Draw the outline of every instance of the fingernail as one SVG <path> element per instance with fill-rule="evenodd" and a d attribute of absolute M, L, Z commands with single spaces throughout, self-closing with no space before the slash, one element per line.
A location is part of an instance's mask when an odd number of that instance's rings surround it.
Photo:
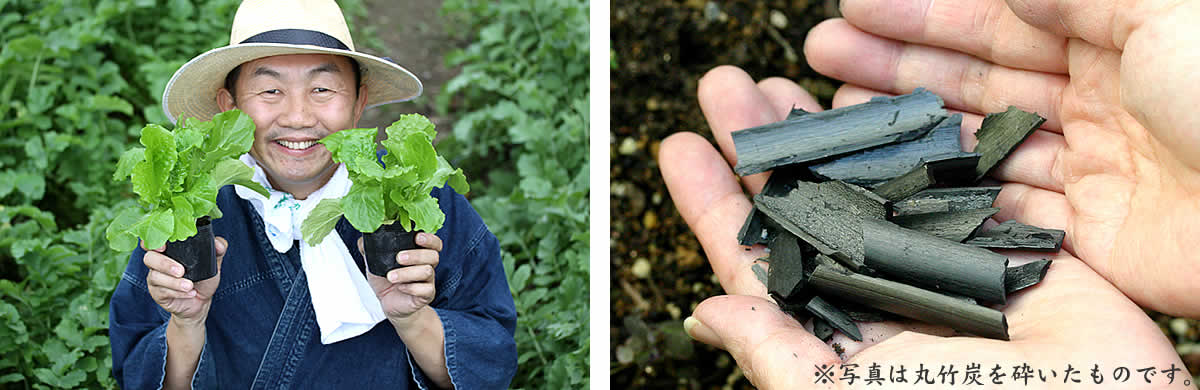
<path fill-rule="evenodd" d="M 689 336 L 696 340 L 710 345 L 717 346 L 722 345 L 720 337 L 707 326 L 694 317 L 690 316 L 684 320 L 683 325 Z"/>
<path fill-rule="evenodd" d="M 179 283 L 181 289 L 186 290 L 192 289 L 189 281 L 181 281 L 180 284 Z"/>
<path fill-rule="evenodd" d="M 388 280 L 394 283 L 397 282 L 398 278 L 398 275 L 395 273 L 389 273 L 388 276 Z"/>
<path fill-rule="evenodd" d="M 419 244 L 426 244 L 428 240 L 424 235 L 425 234 L 418 234 L 416 237 L 416 242 Z"/>
<path fill-rule="evenodd" d="M 183 268 L 176 266 L 178 267 L 173 267 L 172 271 L 174 276 L 178 277 L 182 277 L 184 273 L 185 272 Z"/>
<path fill-rule="evenodd" d="M 188 296 L 191 297 L 195 297 L 196 295 L 196 291 L 194 290 L 192 290 L 188 292 Z"/>
<path fill-rule="evenodd" d="M 409 254 L 405 253 L 399 253 L 397 257 L 397 262 L 401 264 L 403 264 L 409 260 L 410 258 Z"/>

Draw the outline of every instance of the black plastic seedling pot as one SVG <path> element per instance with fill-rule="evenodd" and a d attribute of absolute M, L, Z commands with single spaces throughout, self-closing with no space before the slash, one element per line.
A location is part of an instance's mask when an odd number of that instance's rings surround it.
<path fill-rule="evenodd" d="M 215 241 L 210 218 L 206 216 L 196 220 L 197 234 L 182 241 L 174 241 L 166 243 L 165 255 L 177 261 L 185 267 L 184 278 L 194 281 L 206 280 L 216 275 L 217 271 L 217 264 L 215 252 Z"/>
<path fill-rule="evenodd" d="M 419 231 L 407 231 L 400 222 L 388 225 L 384 225 L 372 233 L 363 233 L 365 255 L 368 269 L 371 273 L 384 278 L 390 270 L 401 267 L 396 260 L 397 253 L 404 250 L 419 248 L 415 241 L 416 235 Z"/>

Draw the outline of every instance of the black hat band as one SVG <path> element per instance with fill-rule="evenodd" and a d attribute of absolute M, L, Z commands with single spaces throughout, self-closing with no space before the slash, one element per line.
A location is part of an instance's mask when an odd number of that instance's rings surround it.
<path fill-rule="evenodd" d="M 311 45 L 334 49 L 347 50 L 351 50 L 346 45 L 336 38 L 324 33 L 318 31 L 301 29 L 281 29 L 263 32 L 250 37 L 239 43 L 273 43 L 303 45 Z"/>

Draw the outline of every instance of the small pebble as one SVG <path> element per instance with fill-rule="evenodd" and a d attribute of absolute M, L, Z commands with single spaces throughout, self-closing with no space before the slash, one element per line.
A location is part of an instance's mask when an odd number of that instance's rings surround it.
<path fill-rule="evenodd" d="M 1174 318 L 1169 322 L 1169 326 L 1173 334 L 1178 336 L 1182 336 L 1186 335 L 1189 327 L 1188 320 L 1181 318 Z"/>
<path fill-rule="evenodd" d="M 631 137 L 625 137 L 618 148 L 618 152 L 623 155 L 630 155 L 636 152 L 638 146 L 636 141 Z"/>
<path fill-rule="evenodd" d="M 787 27 L 788 23 L 787 17 L 781 12 L 777 10 L 771 10 L 769 16 L 770 23 L 775 27 L 779 29 L 783 29 Z"/>
<path fill-rule="evenodd" d="M 651 266 L 648 260 L 644 258 L 638 258 L 633 265 L 631 270 L 635 277 L 642 279 L 646 279 L 650 276 Z"/>
<path fill-rule="evenodd" d="M 661 193 L 656 192 L 652 195 L 651 200 L 653 204 L 658 205 L 662 202 L 663 198 Z"/>
<path fill-rule="evenodd" d="M 654 229 L 657 225 L 657 218 L 656 214 L 652 211 L 647 211 L 643 216 L 643 229 Z"/>
<path fill-rule="evenodd" d="M 656 98 L 652 97 L 646 100 L 646 108 L 651 111 L 658 111 L 661 107 L 661 103 Z M 664 55 L 664 60 L 669 62 L 670 57 L 668 53 Z"/>
<path fill-rule="evenodd" d="M 672 303 L 668 303 L 665 307 L 666 310 L 670 315 L 672 319 L 676 320 L 680 319 L 682 313 L 679 307 Z"/>

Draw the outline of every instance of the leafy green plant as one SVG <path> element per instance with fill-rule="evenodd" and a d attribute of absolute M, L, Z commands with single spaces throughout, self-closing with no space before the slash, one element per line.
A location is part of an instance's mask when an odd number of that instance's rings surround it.
<path fill-rule="evenodd" d="M 336 199 L 323 199 L 303 222 L 301 229 L 305 241 L 315 246 L 326 237 L 343 214 L 352 225 L 361 232 L 373 232 L 385 224 L 400 223 L 409 231 L 416 230 L 435 232 L 442 227 L 445 218 L 436 199 L 430 195 L 433 188 L 447 183 L 459 193 L 465 193 L 470 189 L 461 169 L 454 169 L 444 157 L 438 155 L 432 143 L 435 135 L 434 124 L 418 113 L 402 116 L 385 130 L 388 137 L 381 142 L 388 153 L 377 159 L 375 144 L 376 128 L 342 130 L 329 135 L 318 141 L 331 151 L 333 160 L 346 165 L 352 186 L 344 197 Z"/>
<path fill-rule="evenodd" d="M 243 112 L 237 109 L 217 114 L 211 121 L 200 121 L 189 117 L 182 126 L 172 131 L 154 123 L 143 127 L 140 142 L 144 147 L 131 148 L 120 157 L 113 180 L 131 179 L 133 191 L 139 195 L 139 203 L 148 210 L 129 208 L 118 215 L 106 232 L 110 246 L 118 250 L 132 250 L 139 236 L 148 248 L 157 248 L 169 241 L 181 241 L 197 233 L 196 220 L 204 215 L 220 219 L 221 213 L 216 204 L 217 191 L 225 185 L 239 184 L 269 197 L 269 192 L 260 184 L 252 180 L 254 170 L 236 158 L 252 147 L 255 128 L 253 120 Z"/>
<path fill-rule="evenodd" d="M 471 203 L 500 241 L 505 269 L 518 314 L 516 335 L 519 369 L 511 387 L 547 389 L 584 388 L 588 385 L 589 332 L 588 327 L 588 260 L 589 248 L 588 101 L 589 91 L 588 2 L 583 0 L 528 0 L 497 2 L 485 0 L 445 0 L 443 10 L 455 25 L 467 26 L 474 42 L 446 56 L 451 66 L 461 66 L 461 73 L 446 84 L 439 98 L 439 110 L 457 117 L 452 133 L 437 146 L 457 159 L 454 164 L 470 172 L 487 172 L 473 175 Z"/>

